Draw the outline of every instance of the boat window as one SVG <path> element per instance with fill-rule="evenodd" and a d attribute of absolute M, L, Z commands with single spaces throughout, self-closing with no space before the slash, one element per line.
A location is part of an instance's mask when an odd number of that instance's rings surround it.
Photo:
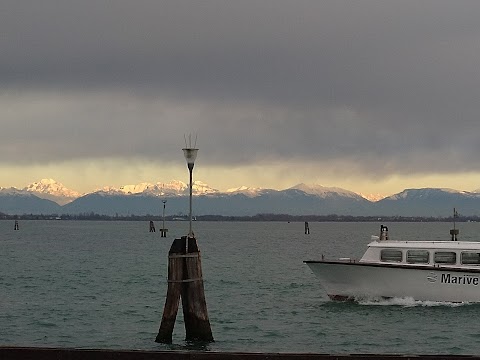
<path fill-rule="evenodd" d="M 435 252 L 434 259 L 435 263 L 446 264 L 455 264 L 456 262 L 456 253 L 454 252 Z"/>
<path fill-rule="evenodd" d="M 407 263 L 428 263 L 429 261 L 429 254 L 428 250 L 408 250 L 406 259 Z"/>
<path fill-rule="evenodd" d="M 463 264 L 480 265 L 480 253 L 476 252 L 462 252 L 461 255 L 461 263 Z"/>
<path fill-rule="evenodd" d="M 401 250 L 388 249 L 384 249 L 382 250 L 381 251 L 381 261 L 388 262 L 401 262 L 402 260 L 402 254 Z"/>

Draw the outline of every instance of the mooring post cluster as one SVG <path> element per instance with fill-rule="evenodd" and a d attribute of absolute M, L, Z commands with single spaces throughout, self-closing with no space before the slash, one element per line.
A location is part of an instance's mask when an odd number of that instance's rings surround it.
<path fill-rule="evenodd" d="M 161 323 L 158 334 L 155 341 L 162 343 L 172 343 L 172 336 L 176 317 L 181 297 L 187 341 L 199 341 L 210 342 L 214 341 L 210 325 L 205 297 L 200 253 L 197 242 L 192 230 L 192 189 L 193 185 L 192 174 L 198 149 L 192 147 L 190 138 L 190 144 L 183 149 L 190 175 L 190 218 L 188 235 L 174 240 L 170 249 L 168 259 L 168 280 L 167 295 Z"/>
<path fill-rule="evenodd" d="M 149 224 L 149 232 L 155 232 L 155 226 L 153 221 L 150 221 Z"/>
<path fill-rule="evenodd" d="M 163 343 L 172 343 L 172 335 L 181 297 L 187 341 L 214 341 L 209 320 L 204 290 L 200 253 L 196 239 L 184 236 L 174 240 L 169 252 L 168 263 L 168 282 L 167 295 L 161 323 L 158 334 L 155 341 Z M 186 251 L 188 241 L 188 253 Z"/>

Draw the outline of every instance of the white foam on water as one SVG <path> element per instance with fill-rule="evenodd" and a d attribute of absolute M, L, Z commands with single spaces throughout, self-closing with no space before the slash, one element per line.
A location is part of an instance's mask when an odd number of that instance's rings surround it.
<path fill-rule="evenodd" d="M 358 304 L 363 305 L 388 306 L 416 307 L 432 307 L 439 306 L 456 307 L 468 305 L 472 303 L 466 302 L 452 302 L 430 301 L 426 301 L 416 300 L 411 297 L 396 297 L 387 299 L 383 298 L 364 298 L 356 300 Z"/>

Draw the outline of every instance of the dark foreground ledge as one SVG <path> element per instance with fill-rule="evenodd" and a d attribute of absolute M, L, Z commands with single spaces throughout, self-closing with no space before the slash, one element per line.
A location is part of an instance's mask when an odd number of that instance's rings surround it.
<path fill-rule="evenodd" d="M 368 359 L 377 360 L 466 360 L 480 360 L 480 356 L 472 355 L 412 355 L 390 354 L 342 354 L 338 355 L 330 354 L 296 353 L 252 353 L 230 352 L 207 352 L 185 351 L 154 351 L 132 350 L 112 350 L 90 349 L 46 348 L 12 347 L 4 347 L 0 346 L 0 360 L 94 360 L 149 360 L 153 359 L 162 360 L 276 360 L 312 360 L 316 359 L 321 360 L 364 360 Z"/>

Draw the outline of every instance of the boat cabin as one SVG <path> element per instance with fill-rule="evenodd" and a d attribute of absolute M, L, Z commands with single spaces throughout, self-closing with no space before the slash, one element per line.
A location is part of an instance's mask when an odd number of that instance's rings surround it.
<path fill-rule="evenodd" d="M 422 265 L 437 266 L 473 267 L 480 268 L 480 242 L 453 241 L 411 241 L 381 240 L 377 237 L 372 237 L 374 241 L 369 244 L 367 250 L 359 262 L 400 264 L 420 266 Z"/>
<path fill-rule="evenodd" d="M 380 232 L 380 236 L 372 236 L 372 241 L 368 246 L 367 250 L 359 262 L 377 263 L 382 264 L 388 263 L 393 264 L 415 265 L 443 266 L 480 268 L 480 242 L 458 241 L 447 241 L 411 241 L 389 240 L 388 229 L 385 225 L 381 225 Z M 456 236 L 459 230 L 455 230 Z"/>

